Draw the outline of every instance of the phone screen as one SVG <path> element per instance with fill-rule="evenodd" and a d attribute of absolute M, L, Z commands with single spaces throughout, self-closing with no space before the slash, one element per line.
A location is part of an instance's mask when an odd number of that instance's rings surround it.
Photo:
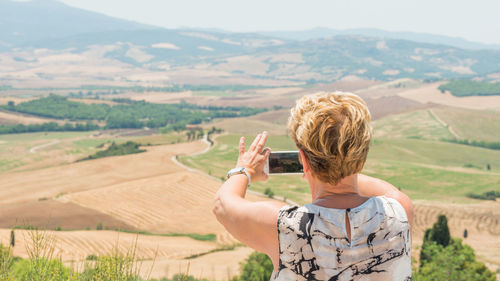
<path fill-rule="evenodd" d="M 291 173 L 302 173 L 303 169 L 302 165 L 299 160 L 299 151 L 278 151 L 276 152 L 271 152 L 268 162 L 268 170 L 270 174 Z"/>

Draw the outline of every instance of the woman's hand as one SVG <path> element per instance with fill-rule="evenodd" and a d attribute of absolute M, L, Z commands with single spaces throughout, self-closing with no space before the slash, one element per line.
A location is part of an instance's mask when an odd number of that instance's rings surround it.
<path fill-rule="evenodd" d="M 239 150 L 239 155 L 237 163 L 237 167 L 244 167 L 250 175 L 252 182 L 263 181 L 268 180 L 268 175 L 264 173 L 264 167 L 269 156 L 270 152 L 269 148 L 263 149 L 268 136 L 268 134 L 265 130 L 263 133 L 257 135 L 257 136 L 249 148 L 249 150 L 245 152 L 245 141 L 244 137 L 240 137 Z"/>

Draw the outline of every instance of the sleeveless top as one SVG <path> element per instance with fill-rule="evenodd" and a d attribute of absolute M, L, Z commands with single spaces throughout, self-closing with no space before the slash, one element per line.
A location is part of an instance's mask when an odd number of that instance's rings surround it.
<path fill-rule="evenodd" d="M 410 229 L 405 209 L 394 199 L 381 196 L 370 198 L 358 207 L 347 209 L 336 209 L 323 207 L 312 204 L 307 204 L 301 207 L 297 206 L 285 206 L 280 209 L 278 217 L 279 259 L 279 268 L 271 275 L 271 281 L 334 280 L 411 280 L 411 246 Z M 345 219 L 346 211 L 349 218 L 351 230 L 351 242 L 345 229 L 346 223 Z"/>

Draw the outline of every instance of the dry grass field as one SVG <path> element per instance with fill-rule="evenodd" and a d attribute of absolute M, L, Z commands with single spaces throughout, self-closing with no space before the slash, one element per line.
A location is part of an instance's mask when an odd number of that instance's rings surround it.
<path fill-rule="evenodd" d="M 31 100 L 35 99 L 34 97 L 30 98 L 15 97 L 7 96 L 0 96 L 0 105 L 7 105 L 9 101 L 13 101 L 16 105 L 17 104 Z"/>
<path fill-rule="evenodd" d="M 137 258 L 153 260 L 156 256 L 171 259 L 181 259 L 193 255 L 207 252 L 216 248 L 217 244 L 207 241 L 200 241 L 187 237 L 167 237 L 144 235 L 139 235 L 131 233 L 122 233 L 114 231 L 108 231 L 104 230 L 100 231 L 95 230 L 87 231 L 46 231 L 42 234 L 47 236 L 47 241 L 54 239 L 55 257 L 61 257 L 63 261 L 80 261 L 85 260 L 88 255 L 106 255 L 111 253 L 115 250 L 125 253 L 136 248 Z M 16 245 L 14 248 L 14 255 L 26 258 L 28 254 L 26 250 L 26 243 L 31 243 L 30 230 L 15 230 L 16 238 Z M 0 240 L 4 245 L 7 244 L 10 238 L 10 229 L 0 229 Z"/>
<path fill-rule="evenodd" d="M 20 203 L 0 204 L 0 228 L 8 228 L 14 226 L 24 227 L 25 225 L 41 227 L 45 229 L 56 229 L 59 227 L 65 230 L 71 230 L 94 229 L 100 224 L 111 229 L 117 229 L 132 230 L 136 229 L 132 225 L 104 213 L 75 204 L 70 202 L 66 203 L 51 199 L 41 198 L 42 200 L 31 201 Z"/>
<path fill-rule="evenodd" d="M 231 251 L 220 251 L 204 255 L 191 259 L 180 259 L 158 258 L 154 261 L 154 265 L 152 269 L 150 277 L 159 279 L 165 276 L 171 276 L 174 274 L 179 272 L 188 274 L 197 278 L 206 278 L 210 280 L 229 280 L 240 272 L 240 266 L 237 261 L 243 261 L 254 251 L 250 248 L 246 247 L 238 247 Z M 146 277 L 153 261 L 147 260 L 141 264 L 142 276 Z"/>
<path fill-rule="evenodd" d="M 139 93 L 130 93 L 117 95 L 117 97 L 124 98 L 129 98 L 133 100 L 143 100 L 147 102 L 164 104 L 165 103 L 177 103 L 183 99 L 185 100 L 190 98 L 193 96 L 191 91 L 184 92 L 178 92 L 174 93 L 162 92 L 149 92 L 143 93 L 137 94 Z"/>
<path fill-rule="evenodd" d="M 94 229 L 99 222 L 105 228 L 137 229 L 160 234 L 216 234 L 216 241 L 199 241 L 186 237 L 166 237 L 155 235 L 139 235 L 137 245 L 139 256 L 146 266 L 141 267 L 141 274 L 146 275 L 154 261 L 153 272 L 157 278 L 185 271 L 188 263 L 192 275 L 219 280 L 225 280 L 238 273 L 239 263 L 251 253 L 251 249 L 238 247 L 234 250 L 214 253 L 188 260 L 183 259 L 189 256 L 203 254 L 226 245 L 232 245 L 237 241 L 228 234 L 216 220 L 211 211 L 214 194 L 220 185 L 220 181 L 206 175 L 186 170 L 172 161 L 174 155 L 191 154 L 206 149 L 206 143 L 197 142 L 147 147 L 146 153 L 106 158 L 43 169 L 21 172 L 12 172 L 1 175 L 2 183 L 0 190 L 0 228 L 0 243 L 7 244 L 10 233 L 6 228 L 15 225 L 34 225 L 51 228 L 61 227 L 63 231 L 48 231 L 49 235 L 55 235 L 57 252 L 66 261 L 81 261 L 88 255 L 109 253 L 117 243 L 121 250 L 131 249 L 136 235 L 111 231 L 65 231 L 72 229 Z M 25 258 L 24 243 L 19 239 L 14 253 Z M 248 194 L 249 200 L 261 200 L 257 195 Z M 27 231 L 16 230 L 18 239 Z"/>
<path fill-rule="evenodd" d="M 456 97 L 447 92 L 442 94 L 438 87 L 445 82 L 439 82 L 424 85 L 414 89 L 410 89 L 399 93 L 399 96 L 422 103 L 432 103 L 445 105 L 462 108 L 481 110 L 485 109 L 497 111 L 500 111 L 500 96 L 482 96 L 460 97 Z"/>
<path fill-rule="evenodd" d="M 2 156 L 0 160 L 0 173 L 11 171 L 16 171 L 33 170 L 55 166 L 70 163 L 87 155 L 99 144 L 107 141 L 109 139 L 93 137 L 90 132 L 41 132 L 39 133 L 30 133 L 6 135 L 0 135 L 0 152 Z"/>

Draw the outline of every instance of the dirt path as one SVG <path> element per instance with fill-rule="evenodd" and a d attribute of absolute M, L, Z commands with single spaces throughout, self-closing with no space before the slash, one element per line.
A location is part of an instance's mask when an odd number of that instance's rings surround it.
<path fill-rule="evenodd" d="M 50 142 L 45 144 L 33 147 L 28 151 L 31 153 L 36 153 L 36 151 L 53 145 L 59 144 L 62 141 L 58 140 L 54 140 Z"/>
<path fill-rule="evenodd" d="M 443 121 L 432 109 L 430 109 L 428 110 L 432 117 L 444 127 L 447 128 L 450 133 L 457 139 L 461 139 L 459 135 L 455 132 L 451 126 Z"/>

